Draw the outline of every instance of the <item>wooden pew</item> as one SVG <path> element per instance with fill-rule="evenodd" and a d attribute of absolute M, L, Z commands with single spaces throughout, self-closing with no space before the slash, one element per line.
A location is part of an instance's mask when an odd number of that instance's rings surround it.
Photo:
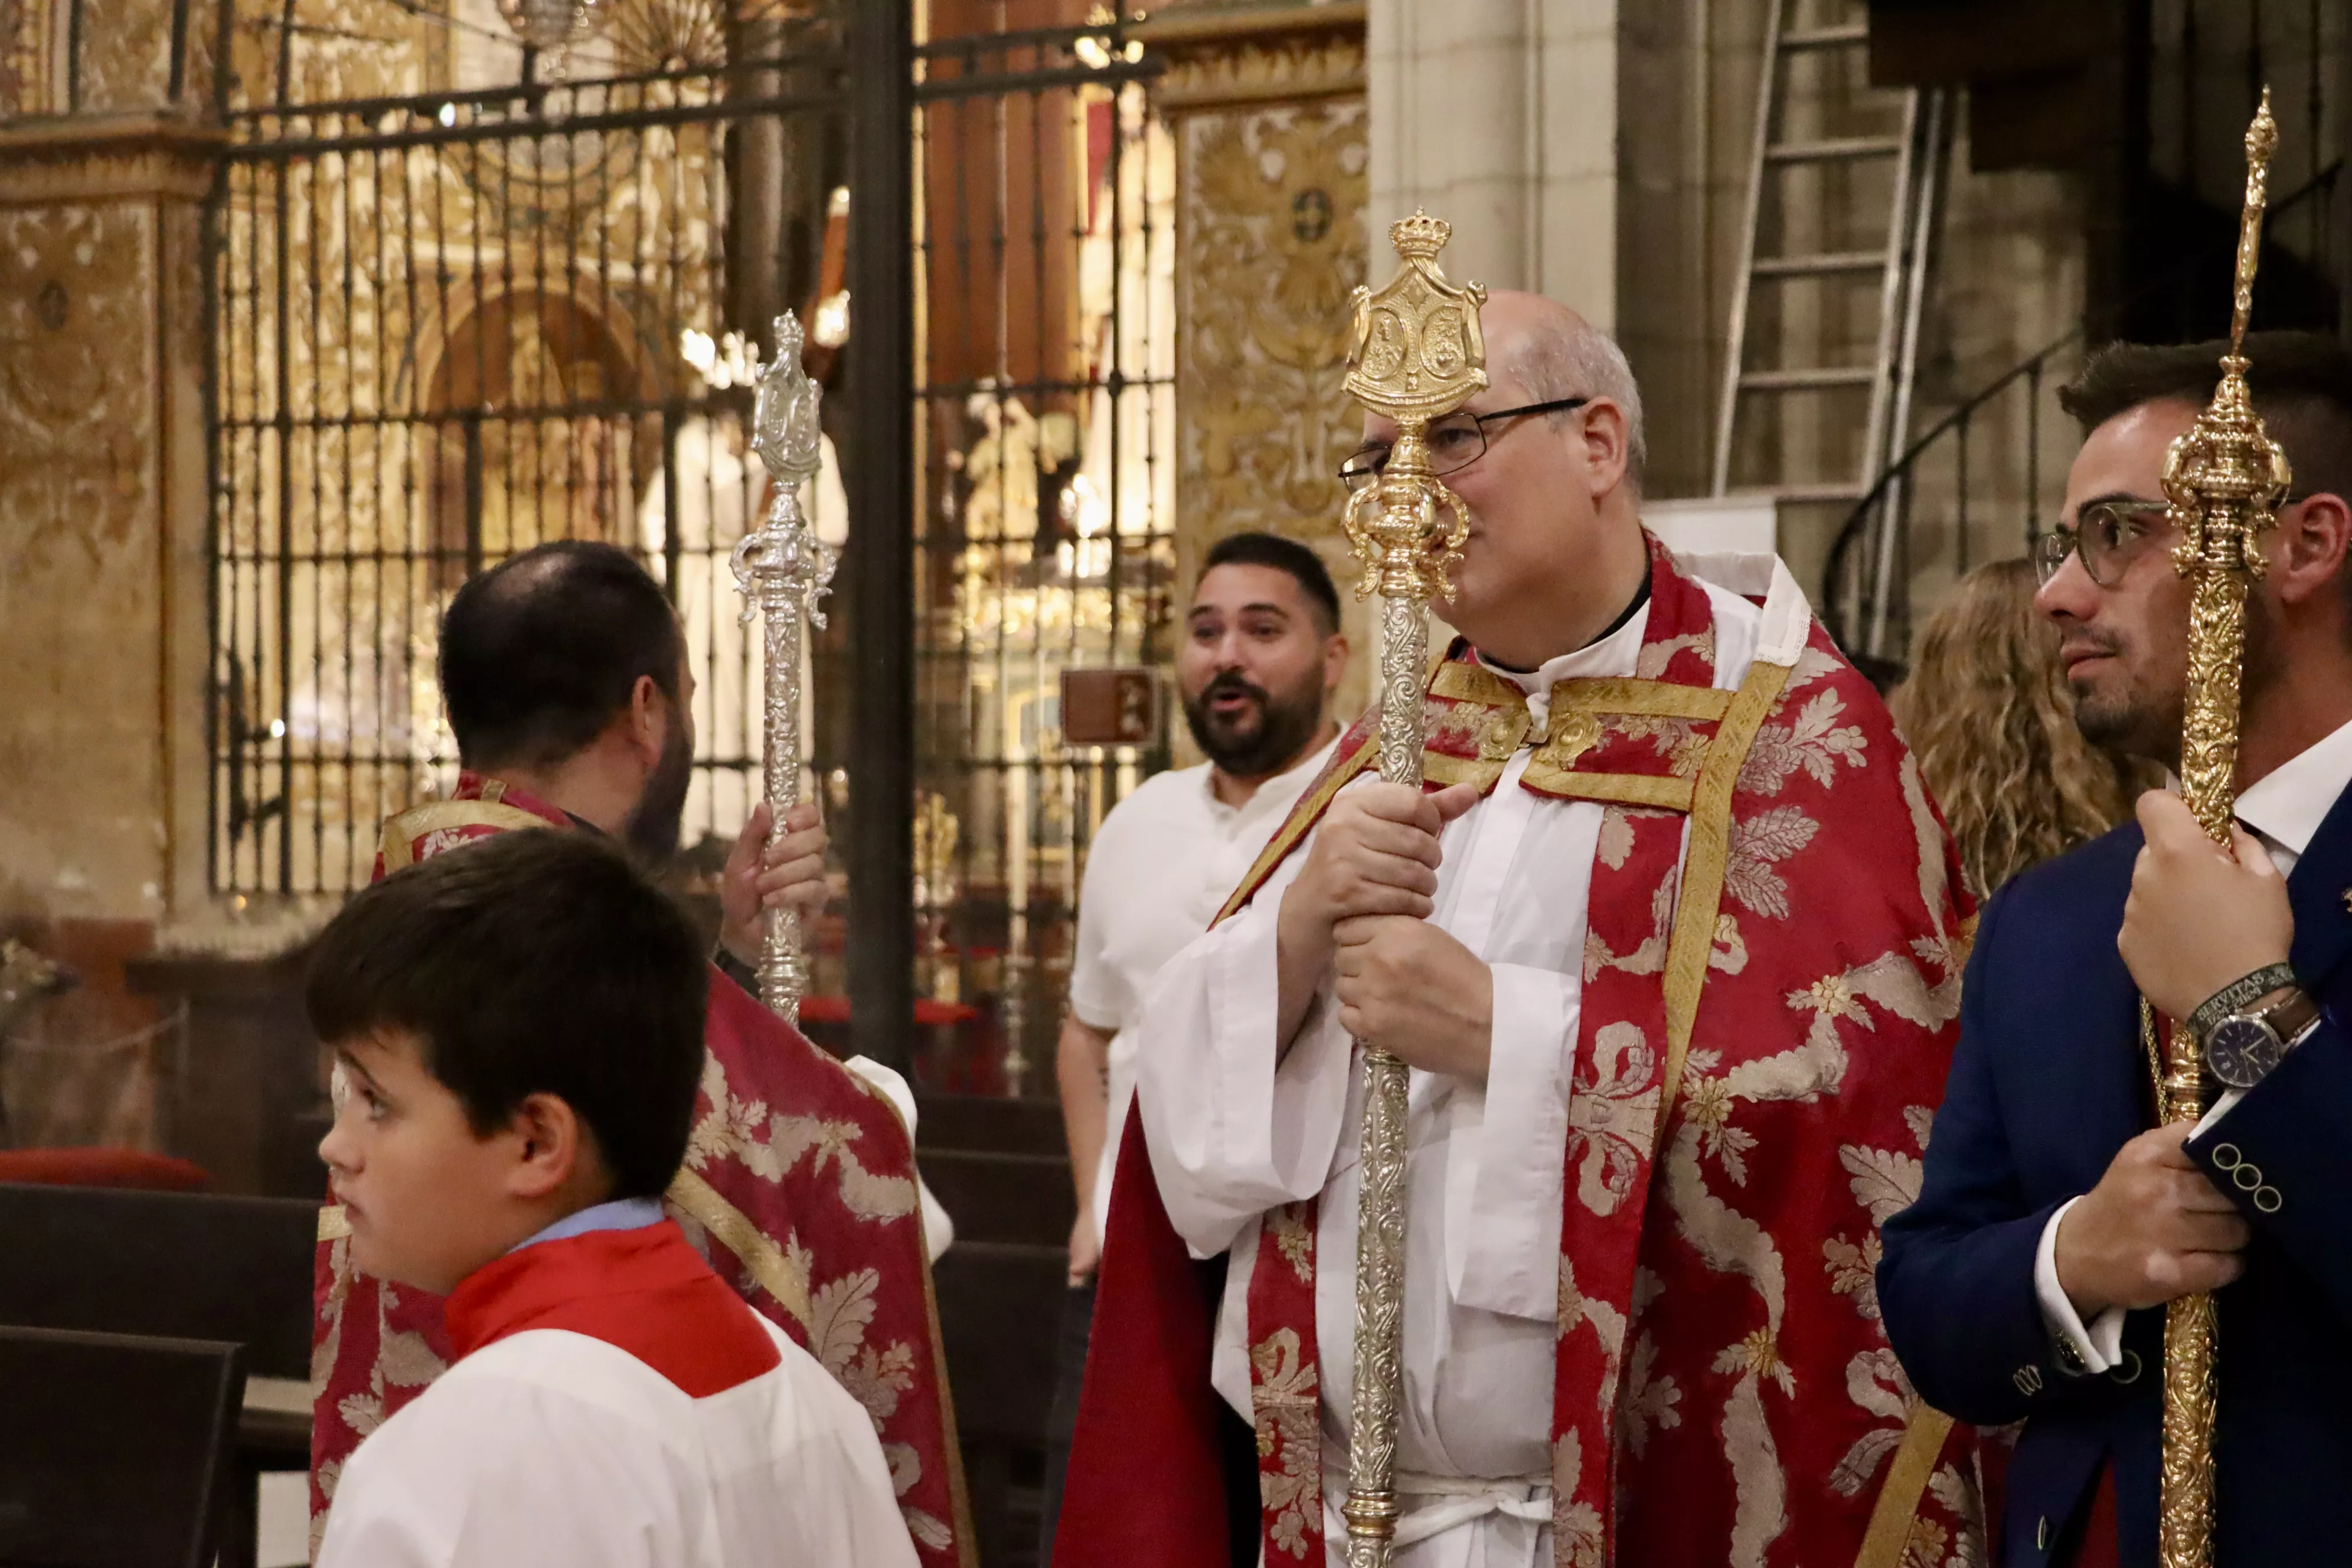
<path fill-rule="evenodd" d="M 41 1564 L 45 1568 L 205 1568 L 212 1563 L 218 1508 L 244 1375 L 238 1344 L 0 1326 L 0 1563 Z"/>
<path fill-rule="evenodd" d="M 243 1347 L 242 1372 L 254 1377 L 307 1382 L 310 1374 L 312 1268 L 318 1206 L 305 1200 L 0 1184 L 0 1325 L 226 1342 Z M 275 1407 L 244 1407 L 222 1495 L 221 1568 L 237 1568 L 253 1561 L 257 1478 L 264 1470 L 308 1470 L 310 1435 L 308 1407 L 286 1408 L 283 1399 Z"/>

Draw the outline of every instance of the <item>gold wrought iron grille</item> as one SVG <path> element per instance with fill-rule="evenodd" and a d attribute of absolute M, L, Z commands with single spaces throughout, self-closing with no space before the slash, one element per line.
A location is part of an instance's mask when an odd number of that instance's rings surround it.
<path fill-rule="evenodd" d="M 763 500 L 763 472 L 747 450 L 750 382 L 768 321 L 784 308 L 821 317 L 826 288 L 838 290 L 843 81 L 837 40 L 821 18 L 662 0 L 618 0 L 597 37 L 551 53 L 521 47 L 490 0 L 301 0 L 232 18 L 222 110 L 232 141 L 208 216 L 212 520 L 211 865 L 222 890 L 331 895 L 367 880 L 383 817 L 446 787 L 456 767 L 433 669 L 437 616 L 467 575 L 544 539 L 600 538 L 635 550 L 669 590 L 688 628 L 698 752 L 686 839 L 734 831 L 759 786 L 758 639 L 739 627 L 727 554 Z M 819 521 L 840 521 L 837 475 L 818 483 Z"/>
<path fill-rule="evenodd" d="M 1043 8 L 938 2 L 929 11 L 936 35 L 918 48 L 917 141 L 916 958 L 919 1003 L 957 1025 L 958 1050 L 932 1047 L 917 1069 L 936 1089 L 1020 1094 L 1049 1058 L 1069 966 L 1081 858 L 1093 829 L 1116 799 L 1167 761 L 1167 702 L 1147 743 L 1074 747 L 1062 737 L 1058 678 L 1073 668 L 1156 665 L 1167 658 L 1173 576 L 1173 144 L 1147 103 L 1144 82 L 1157 66 L 1105 11 L 1082 27 L 1018 30 L 1009 26 Z"/>

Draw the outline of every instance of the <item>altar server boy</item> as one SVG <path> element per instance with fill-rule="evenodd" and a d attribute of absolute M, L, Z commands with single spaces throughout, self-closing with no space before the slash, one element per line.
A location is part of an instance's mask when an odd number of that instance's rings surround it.
<path fill-rule="evenodd" d="M 753 1312 L 709 1267 L 659 1203 L 684 1160 L 703 1057 L 705 947 L 684 916 L 613 847 L 587 834 L 513 831 L 402 869 L 352 899 L 318 941 L 308 985 L 309 1016 L 339 1064 L 336 1122 L 320 1147 L 362 1270 L 446 1295 L 455 1361 L 448 1373 L 363 1441 L 341 1477 L 319 1555 L 322 1568 L 425 1568 L 557 1563 L 572 1568 L 697 1568 L 760 1563 L 911 1568 L 915 1561 L 876 1431 L 865 1410 L 807 1353 Z"/>

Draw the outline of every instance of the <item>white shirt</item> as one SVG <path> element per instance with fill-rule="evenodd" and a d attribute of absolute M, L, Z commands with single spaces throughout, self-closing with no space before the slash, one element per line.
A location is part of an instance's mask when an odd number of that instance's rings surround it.
<path fill-rule="evenodd" d="M 2326 816 L 2352 781 L 2352 723 L 2334 731 L 2251 785 L 2237 799 L 2234 815 L 2260 839 L 2282 878 L 2290 875 Z M 2035 1268 L 2036 1292 L 2049 1331 L 2071 1344 L 2090 1373 L 2105 1373 L 2119 1363 L 2126 1315 L 2123 1308 L 2109 1308 L 2085 1325 L 2060 1286 L 2054 1258 L 2059 1226 L 2079 1197 L 2063 1204 L 2045 1224 L 2038 1243 Z M 2243 1099 L 2242 1091 L 2230 1090 L 2221 1095 L 2197 1127 L 2200 1134 Z M 2178 779 L 2168 783 L 2178 793 Z"/>
<path fill-rule="evenodd" d="M 1165 963 L 1203 932 L 1307 787 L 1321 773 L 1339 744 L 1337 736 L 1290 769 L 1264 781 L 1246 802 L 1231 806 L 1216 797 L 1210 763 L 1164 772 L 1149 778 L 1108 814 L 1090 848 L 1082 889 L 1069 994 L 1071 1011 L 1084 1025 L 1112 1034 L 1108 1053 L 1108 1120 L 1093 1192 L 1092 1212 L 1097 1237 L 1106 1233 L 1112 1176 L 1134 1089 L 1138 1015 L 1149 986 Z"/>
<path fill-rule="evenodd" d="M 917 1562 L 879 1442 L 866 1411 L 807 1353 L 762 1319 L 783 1360 L 773 1371 L 697 1400 L 623 1349 L 570 1331 L 535 1329 L 499 1340 L 464 1358 L 358 1447 L 340 1480 L 318 1559 L 320 1568 L 509 1568 L 538 1563 L 576 1568 L 730 1568 L 765 1563 L 911 1568 Z"/>
<path fill-rule="evenodd" d="M 1639 615 L 1610 637 L 1517 679 L 1537 721 L 1491 794 L 1444 829 L 1433 920 L 1489 964 L 1494 984 L 1490 1067 L 1486 1084 L 1412 1071 L 1407 1125 L 1407 1281 L 1398 1462 L 1402 1504 L 1396 1568 L 1530 1568 L 1551 1561 L 1549 1475 L 1565 1143 L 1591 873 L 1605 808 L 1598 803 L 1536 795 L 1519 783 L 1544 730 L 1549 688 L 1563 678 L 1633 675 L 1646 617 Z M 1231 1249 L 1213 1355 L 1212 1384 L 1234 1410 L 1250 1415 L 1246 1300 L 1265 1210 L 1319 1194 L 1316 1280 L 1328 1546 L 1341 1543 L 1352 1369 L 1361 1071 L 1326 990 L 1277 1064 L 1275 923 L 1282 895 L 1307 858 L 1302 844 L 1244 911 L 1194 942 L 1165 968 L 1144 1009 L 1139 1074 L 1154 1169 L 1171 1220 L 1198 1257 Z M 1737 689 L 1761 645 L 1792 662 L 1811 614 L 1792 579 L 1768 556 L 1684 561 L 1748 593 L 1772 588 L 1765 611 L 1712 584 L 1717 688 Z"/>

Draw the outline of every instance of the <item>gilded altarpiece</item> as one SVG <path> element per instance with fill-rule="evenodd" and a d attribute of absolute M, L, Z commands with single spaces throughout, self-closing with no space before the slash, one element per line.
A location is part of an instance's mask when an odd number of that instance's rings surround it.
<path fill-rule="evenodd" d="M 1259 530 L 1310 542 L 1342 583 L 1351 555 L 1338 524 L 1346 500 L 1336 466 L 1358 440 L 1357 416 L 1343 391 L 1349 293 L 1365 279 L 1368 165 L 1361 4 L 1165 12 L 1145 29 L 1171 61 L 1154 93 L 1174 131 L 1178 151 L 1177 539 L 1179 582 L 1189 585 L 1208 546 L 1227 532 Z M 1369 612 L 1343 595 L 1343 623 L 1359 655 L 1339 694 L 1339 713 L 1351 717 L 1368 699 L 1373 639 Z"/>
<path fill-rule="evenodd" d="M 433 634 L 450 594 L 471 571 L 551 538 L 596 538 L 636 550 L 673 584 L 696 647 L 698 686 L 740 679 L 741 650 L 723 563 L 759 490 L 734 406 L 716 410 L 680 343 L 723 334 L 718 298 L 728 205 L 718 77 L 696 72 L 667 29 L 680 6 L 624 0 L 594 43 L 539 64 L 540 97 L 492 96 L 520 70 L 488 0 L 454 0 L 458 26 L 432 26 L 389 0 L 299 0 L 295 46 L 278 56 L 273 16 L 241 13 L 233 40 L 237 79 L 256 103 L 231 105 L 232 144 L 219 206 L 216 323 L 220 752 L 214 799 L 215 880 L 237 890 L 330 894 L 365 881 L 381 819 L 446 783 L 452 755 L 433 665 Z M 689 830 L 714 816 L 708 781 L 698 780 Z M 740 756 L 746 737 L 714 735 L 710 744 Z M 621 128 L 566 130 L 566 121 L 602 119 Z"/>

